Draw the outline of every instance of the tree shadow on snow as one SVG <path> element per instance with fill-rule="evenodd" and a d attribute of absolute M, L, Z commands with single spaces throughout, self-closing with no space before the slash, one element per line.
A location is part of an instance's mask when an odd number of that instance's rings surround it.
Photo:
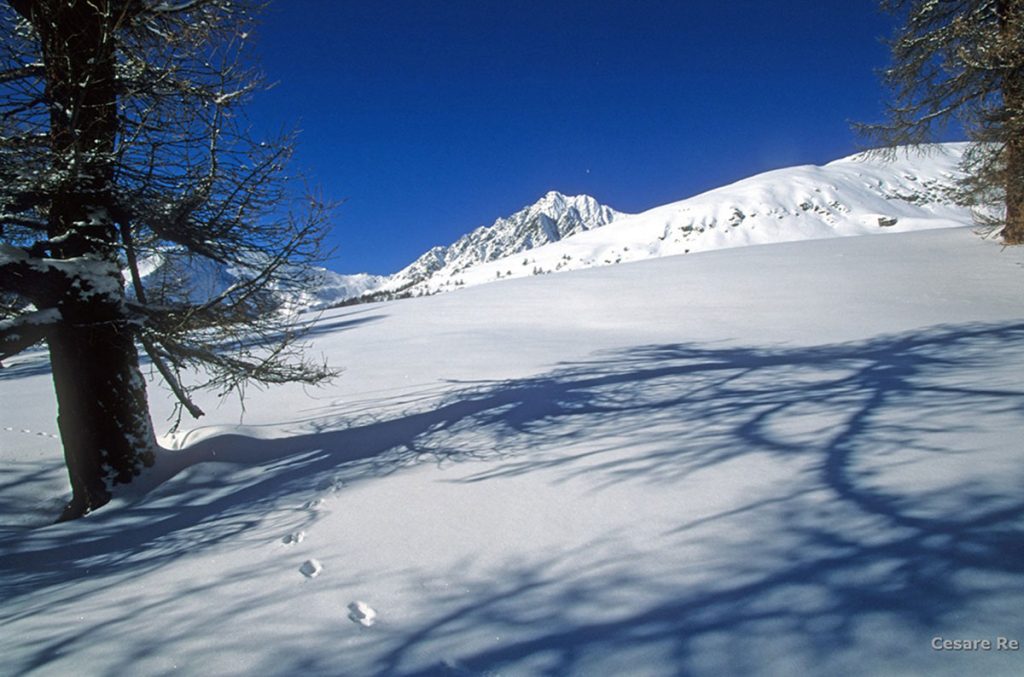
<path fill-rule="evenodd" d="M 747 348 L 680 344 L 638 347 L 559 367 L 541 376 L 506 382 L 450 383 L 440 402 L 384 420 L 353 419 L 327 409 L 307 425 L 313 431 L 278 440 L 224 434 L 163 457 L 153 483 L 178 476 L 126 508 L 90 516 L 88 528 L 64 526 L 0 536 L 0 590 L 7 602 L 89 577 L 97 587 L 151 571 L 190 551 L 251 538 L 282 506 L 424 462 L 468 464 L 454 481 L 475 483 L 536 474 L 549 482 L 587 482 L 595 492 L 619 483 L 681 483 L 703 471 L 764 457 L 793 462 L 797 473 L 775 497 L 752 497 L 727 510 L 679 524 L 658 545 L 669 550 L 710 542 L 720 561 L 709 577 L 689 584 L 630 575 L 623 558 L 564 554 L 546 562 L 510 565 L 465 585 L 428 624 L 391 642 L 376 668 L 382 673 L 474 672 L 527 666 L 547 673 L 586 672 L 588 655 L 636 652 L 661 656 L 680 668 L 755 671 L 772 641 L 794 642 L 812 654 L 855 645 L 866 620 L 883 613 L 904 626 L 935 629 L 955 618 L 967 623 L 977 605 L 999 594 L 998 585 L 980 585 L 978 575 L 1020 586 L 1024 569 L 1024 502 L 1017 450 L 999 450 L 1024 424 L 1024 391 L 1018 386 L 1024 358 L 1024 325 L 978 325 L 947 327 L 855 343 L 806 348 Z M 507 627 L 506 642 L 461 650 L 459 666 L 418 663 L 425 648 L 477 627 Z M 653 600 L 627 613 L 580 617 L 579 607 L 601 604 L 616 591 L 632 590 Z M 728 540 L 722 525 L 761 523 L 769 540 Z M 986 458 L 1007 459 L 1006 468 L 976 468 L 970 460 L 986 444 Z M 252 467 L 224 482 L 210 462 Z M 313 523 L 316 510 L 297 507 L 293 527 Z M 34 666 L 46 665 L 51 647 L 41 647 Z M 1021 622 L 1004 618 L 1007 632 L 1024 630 Z M 580 574 L 580 562 L 598 574 Z M 707 663 L 715 646 L 718 664 Z"/>

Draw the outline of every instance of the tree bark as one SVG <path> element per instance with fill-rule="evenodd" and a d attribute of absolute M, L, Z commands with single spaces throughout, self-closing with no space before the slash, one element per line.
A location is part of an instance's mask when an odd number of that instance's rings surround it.
<path fill-rule="evenodd" d="M 1024 244 L 1024 128 L 1021 123 L 1024 118 L 1024 70 L 1020 67 L 1011 67 L 1004 73 L 1001 85 L 1004 111 L 1006 117 L 1004 182 L 1006 205 L 1005 224 L 1002 233 L 1003 241 L 1008 244 Z M 1019 36 L 1024 27 L 1024 3 L 1019 0 L 999 0 L 996 7 L 1002 40 L 1008 51 L 1019 51 Z"/>
<path fill-rule="evenodd" d="M 1017 245 L 1024 244 L 1024 143 L 1018 140 L 1007 141 L 1006 154 L 1006 171 L 1007 175 L 1005 187 L 1006 193 L 1006 222 L 1002 231 L 1003 241 L 1007 244 Z"/>
<path fill-rule="evenodd" d="M 120 275 L 117 229 L 111 214 L 115 212 L 114 157 L 119 126 L 117 106 L 115 32 L 126 6 L 118 0 L 41 0 L 31 4 L 30 17 L 41 42 L 50 115 L 50 144 L 57 175 L 63 178 L 50 203 L 48 228 L 53 259 L 64 262 L 68 283 L 42 305 L 60 309 L 62 322 L 50 330 L 47 337 L 58 406 L 58 422 L 73 494 L 60 520 L 77 518 L 110 501 L 112 485 L 129 482 L 146 466 L 152 465 L 156 446 L 133 332 L 123 316 L 124 282 Z"/>
<path fill-rule="evenodd" d="M 49 349 L 58 407 L 58 424 L 73 494 L 72 499 L 60 517 L 61 521 L 80 517 L 110 501 L 112 485 L 130 482 L 144 467 L 152 465 L 156 446 L 148 410 L 145 383 L 140 373 L 137 351 L 131 333 L 118 329 L 116 324 L 77 326 L 64 324 L 51 331 Z"/>

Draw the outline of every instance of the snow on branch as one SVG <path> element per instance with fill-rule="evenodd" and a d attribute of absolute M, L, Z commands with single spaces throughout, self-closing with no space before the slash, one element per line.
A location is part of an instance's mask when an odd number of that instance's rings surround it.
<path fill-rule="evenodd" d="M 9 292 L 34 302 L 41 300 L 54 300 L 72 290 L 80 301 L 101 296 L 120 298 L 121 284 L 120 270 L 114 262 L 91 256 L 83 256 L 64 259 L 45 258 L 32 256 L 24 249 L 0 242 L 0 292 Z"/>
<path fill-rule="evenodd" d="M 0 321 L 0 360 L 13 356 L 45 339 L 47 329 L 61 321 L 62 317 L 58 309 L 54 308 L 49 308 L 24 314 L 13 318 Z"/>
<path fill-rule="evenodd" d="M 0 84 L 5 84 L 17 80 L 42 76 L 44 72 L 44 67 L 42 63 L 32 63 L 19 67 L 7 69 L 0 71 Z"/>
<path fill-rule="evenodd" d="M 184 0 L 178 3 L 162 2 L 150 7 L 148 11 L 159 14 L 166 13 L 173 13 L 186 11 L 197 8 L 209 2 L 209 0 Z"/>

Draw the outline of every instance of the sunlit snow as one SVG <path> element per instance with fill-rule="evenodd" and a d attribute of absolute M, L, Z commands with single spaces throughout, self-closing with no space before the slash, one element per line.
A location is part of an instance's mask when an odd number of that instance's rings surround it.
<path fill-rule="evenodd" d="M 77 522 L 48 526 L 66 493 L 50 378 L 43 353 L 24 354 L 0 369 L 0 433 L 5 471 L 0 493 L 0 674 L 164 675 L 690 674 L 1020 674 L 1020 651 L 937 651 L 934 639 L 1024 639 L 1024 468 L 1020 456 L 1024 408 L 1024 249 L 1004 248 L 963 227 L 724 249 L 481 285 L 455 293 L 331 310 L 317 320 L 311 349 L 346 371 L 320 390 L 293 386 L 251 392 L 242 422 L 233 402 L 199 401 L 210 416 L 170 433 L 170 395 L 151 384 L 151 401 L 165 451 L 145 480 L 107 507 Z M 671 233 L 690 217 L 668 205 L 661 225 Z M 613 238 L 618 221 L 575 238 Z M 877 215 L 910 219 L 880 200 Z"/>

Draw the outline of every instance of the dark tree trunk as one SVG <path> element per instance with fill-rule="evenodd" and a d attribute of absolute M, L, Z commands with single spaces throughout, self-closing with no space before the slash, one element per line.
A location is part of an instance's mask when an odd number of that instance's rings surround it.
<path fill-rule="evenodd" d="M 1005 132 L 1005 174 L 1003 183 L 1006 195 L 1006 222 L 1002 232 L 1004 242 L 1008 244 L 1024 244 L 1024 129 L 1020 120 L 1024 114 L 1024 69 L 1017 67 L 1009 70 L 1003 75 L 1002 88 L 1003 108 L 1007 119 Z M 1018 38 L 1024 23 L 1024 3 L 1017 0 L 999 0 L 996 6 L 1000 29 L 1004 44 L 1016 52 L 1019 42 Z"/>
<path fill-rule="evenodd" d="M 50 334 L 49 347 L 58 406 L 58 424 L 63 444 L 66 463 L 74 495 L 61 516 L 61 520 L 77 518 L 107 503 L 111 499 L 110 488 L 113 484 L 130 482 L 143 468 L 153 464 L 155 443 L 147 405 L 145 383 L 140 373 L 137 354 L 132 335 L 113 326 L 93 325 L 81 327 L 62 325 Z"/>
<path fill-rule="evenodd" d="M 30 19 L 40 35 L 50 113 L 50 143 L 56 171 L 63 179 L 53 196 L 48 216 L 52 258 L 66 261 L 67 284 L 43 305 L 60 309 L 63 320 L 48 336 L 58 408 L 58 421 L 74 497 L 60 518 L 71 519 L 84 515 L 109 501 L 111 485 L 128 482 L 153 461 L 155 441 L 131 326 L 123 320 L 124 284 L 119 272 L 117 231 L 111 215 L 115 210 L 114 159 L 118 129 L 115 30 L 127 6 L 120 0 L 39 0 L 31 4 Z"/>
<path fill-rule="evenodd" d="M 1006 167 L 1007 176 L 1006 181 L 1006 222 L 1002 232 L 1004 243 L 1017 245 L 1024 244 L 1024 141 L 1012 140 L 1007 143 L 1006 154 L 1007 158 Z"/>

